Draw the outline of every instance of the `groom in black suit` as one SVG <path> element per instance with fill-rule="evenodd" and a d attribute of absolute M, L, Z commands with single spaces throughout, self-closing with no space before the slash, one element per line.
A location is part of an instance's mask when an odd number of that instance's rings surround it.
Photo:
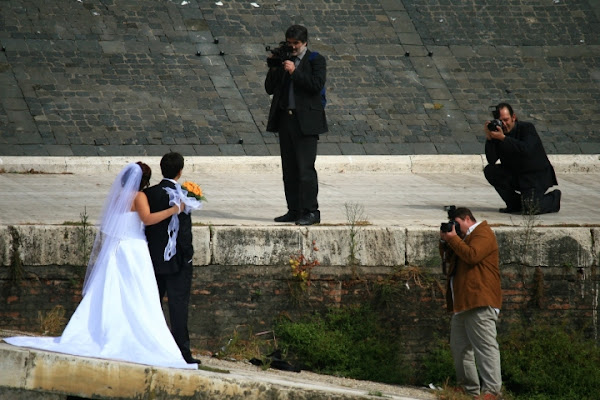
<path fill-rule="evenodd" d="M 201 364 L 200 360 L 194 359 L 191 353 L 188 326 L 188 309 L 191 289 L 193 248 L 192 243 L 191 215 L 182 211 L 178 216 L 179 220 L 179 227 L 176 244 L 176 253 L 170 260 L 166 261 L 164 255 L 169 238 L 168 226 L 172 216 L 154 225 L 146 226 L 145 231 L 150 253 L 154 268 L 159 292 L 160 300 L 167 294 L 171 332 L 186 362 Z M 160 163 L 163 180 L 158 184 L 143 190 L 147 196 L 151 213 L 156 212 L 169 208 L 169 196 L 163 188 L 175 188 L 177 181 L 181 176 L 184 165 L 184 160 L 181 154 L 173 152 L 163 156 Z"/>

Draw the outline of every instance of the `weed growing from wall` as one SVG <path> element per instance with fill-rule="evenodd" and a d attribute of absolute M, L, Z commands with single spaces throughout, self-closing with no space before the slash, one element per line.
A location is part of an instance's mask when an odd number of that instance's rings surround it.
<path fill-rule="evenodd" d="M 306 256 L 300 252 L 290 256 L 289 263 L 291 271 L 291 278 L 288 282 L 292 299 L 297 303 L 301 302 L 311 285 L 311 273 L 314 267 L 318 266 L 320 263 L 316 258 L 315 253 L 319 250 L 316 244 L 316 241 L 312 240 L 310 255 Z"/>
<path fill-rule="evenodd" d="M 86 266 L 88 262 L 90 255 L 91 250 L 89 244 L 92 233 L 89 222 L 88 223 L 89 218 L 86 207 L 84 207 L 84 211 L 80 215 L 80 223 L 77 228 L 78 236 L 78 242 L 79 252 L 81 256 L 81 265 Z"/>
<path fill-rule="evenodd" d="M 524 271 L 527 266 L 531 265 L 530 260 L 532 260 L 531 248 L 534 236 L 535 227 L 539 224 L 539 205 L 531 199 L 523 199 L 522 204 L 523 209 L 522 220 L 523 230 L 521 236 L 519 252 L 522 278 L 524 279 L 525 274 Z"/>
<path fill-rule="evenodd" d="M 77 275 L 79 275 L 79 280 L 72 279 L 71 283 L 75 286 L 81 284 L 85 276 L 86 268 L 90 257 L 91 249 L 90 243 L 93 241 L 93 234 L 86 207 L 84 207 L 84 211 L 80 215 L 80 220 L 76 225 L 78 253 L 80 257 L 80 263 L 77 267 Z"/>
<path fill-rule="evenodd" d="M 344 203 L 346 219 L 350 228 L 349 237 L 349 241 L 350 253 L 348 257 L 348 265 L 355 269 L 360 262 L 357 258 L 358 244 L 358 239 L 357 237 L 360 227 L 369 224 L 362 205 L 355 203 Z"/>
<path fill-rule="evenodd" d="M 47 335 L 56 336 L 62 333 L 65 326 L 66 319 L 65 318 L 65 309 L 61 305 L 57 305 L 50 311 L 44 315 L 41 311 L 38 311 L 38 319 L 40 323 L 40 329 L 43 335 Z"/>
<path fill-rule="evenodd" d="M 9 226 L 9 231 L 12 238 L 12 248 L 11 261 L 9 267 L 9 281 L 12 286 L 17 287 L 20 283 L 25 274 L 25 271 L 22 262 L 19 250 L 20 244 L 20 239 L 19 235 L 17 231 L 13 226 Z"/>

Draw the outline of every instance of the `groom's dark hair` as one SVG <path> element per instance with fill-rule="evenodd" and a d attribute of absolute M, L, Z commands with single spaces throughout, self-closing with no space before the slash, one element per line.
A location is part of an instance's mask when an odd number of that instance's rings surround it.
<path fill-rule="evenodd" d="M 160 164 L 161 170 L 163 177 L 170 179 L 174 179 L 183 168 L 184 166 L 184 159 L 182 155 L 176 152 L 172 152 L 164 155 L 161 160 Z"/>

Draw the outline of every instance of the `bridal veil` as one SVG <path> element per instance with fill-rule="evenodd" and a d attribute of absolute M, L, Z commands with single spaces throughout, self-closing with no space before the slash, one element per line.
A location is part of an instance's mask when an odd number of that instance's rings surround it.
<path fill-rule="evenodd" d="M 131 210 L 133 202 L 140 188 L 140 184 L 142 177 L 142 170 L 139 164 L 134 163 L 130 163 L 122 169 L 113 183 L 104 204 L 100 222 L 100 226 L 93 245 L 85 276 L 82 293 L 84 297 L 86 292 L 94 278 L 98 273 L 98 269 L 106 267 L 108 258 L 113 254 L 121 240 L 124 239 L 127 232 L 127 225 L 123 223 L 123 218 L 125 214 Z"/>

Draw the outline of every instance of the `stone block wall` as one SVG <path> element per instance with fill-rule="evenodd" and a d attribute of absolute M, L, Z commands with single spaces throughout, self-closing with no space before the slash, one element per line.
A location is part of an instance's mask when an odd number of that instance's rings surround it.
<path fill-rule="evenodd" d="M 354 227 L 354 240 L 349 226 L 285 227 L 218 227 L 196 226 L 194 230 L 194 274 L 190 312 L 190 330 L 194 348 L 216 352 L 237 331 L 265 332 L 271 330 L 275 319 L 283 315 L 294 320 L 315 310 L 362 304 L 369 304 L 393 325 L 409 359 L 418 359 L 438 337 L 448 337 L 450 316 L 445 309 L 445 278 L 441 273 L 437 230 L 386 226 Z M 600 280 L 597 275 L 600 228 L 519 227 L 495 227 L 501 253 L 501 272 L 504 303 L 499 326 L 500 333 L 517 323 L 527 324 L 539 319 L 558 324 L 569 323 L 598 341 L 598 293 Z M 40 332 L 39 316 L 46 314 L 58 305 L 65 307 L 67 320 L 81 299 L 81 284 L 85 271 L 80 253 L 83 239 L 81 227 L 53 226 L 2 226 L 0 233 L 0 328 Z M 298 291 L 288 260 L 300 254 L 319 263 L 312 271 L 311 284 L 306 291 Z M 92 236 L 86 238 L 88 247 L 93 241 Z M 21 263 L 14 262 L 17 255 Z"/>

